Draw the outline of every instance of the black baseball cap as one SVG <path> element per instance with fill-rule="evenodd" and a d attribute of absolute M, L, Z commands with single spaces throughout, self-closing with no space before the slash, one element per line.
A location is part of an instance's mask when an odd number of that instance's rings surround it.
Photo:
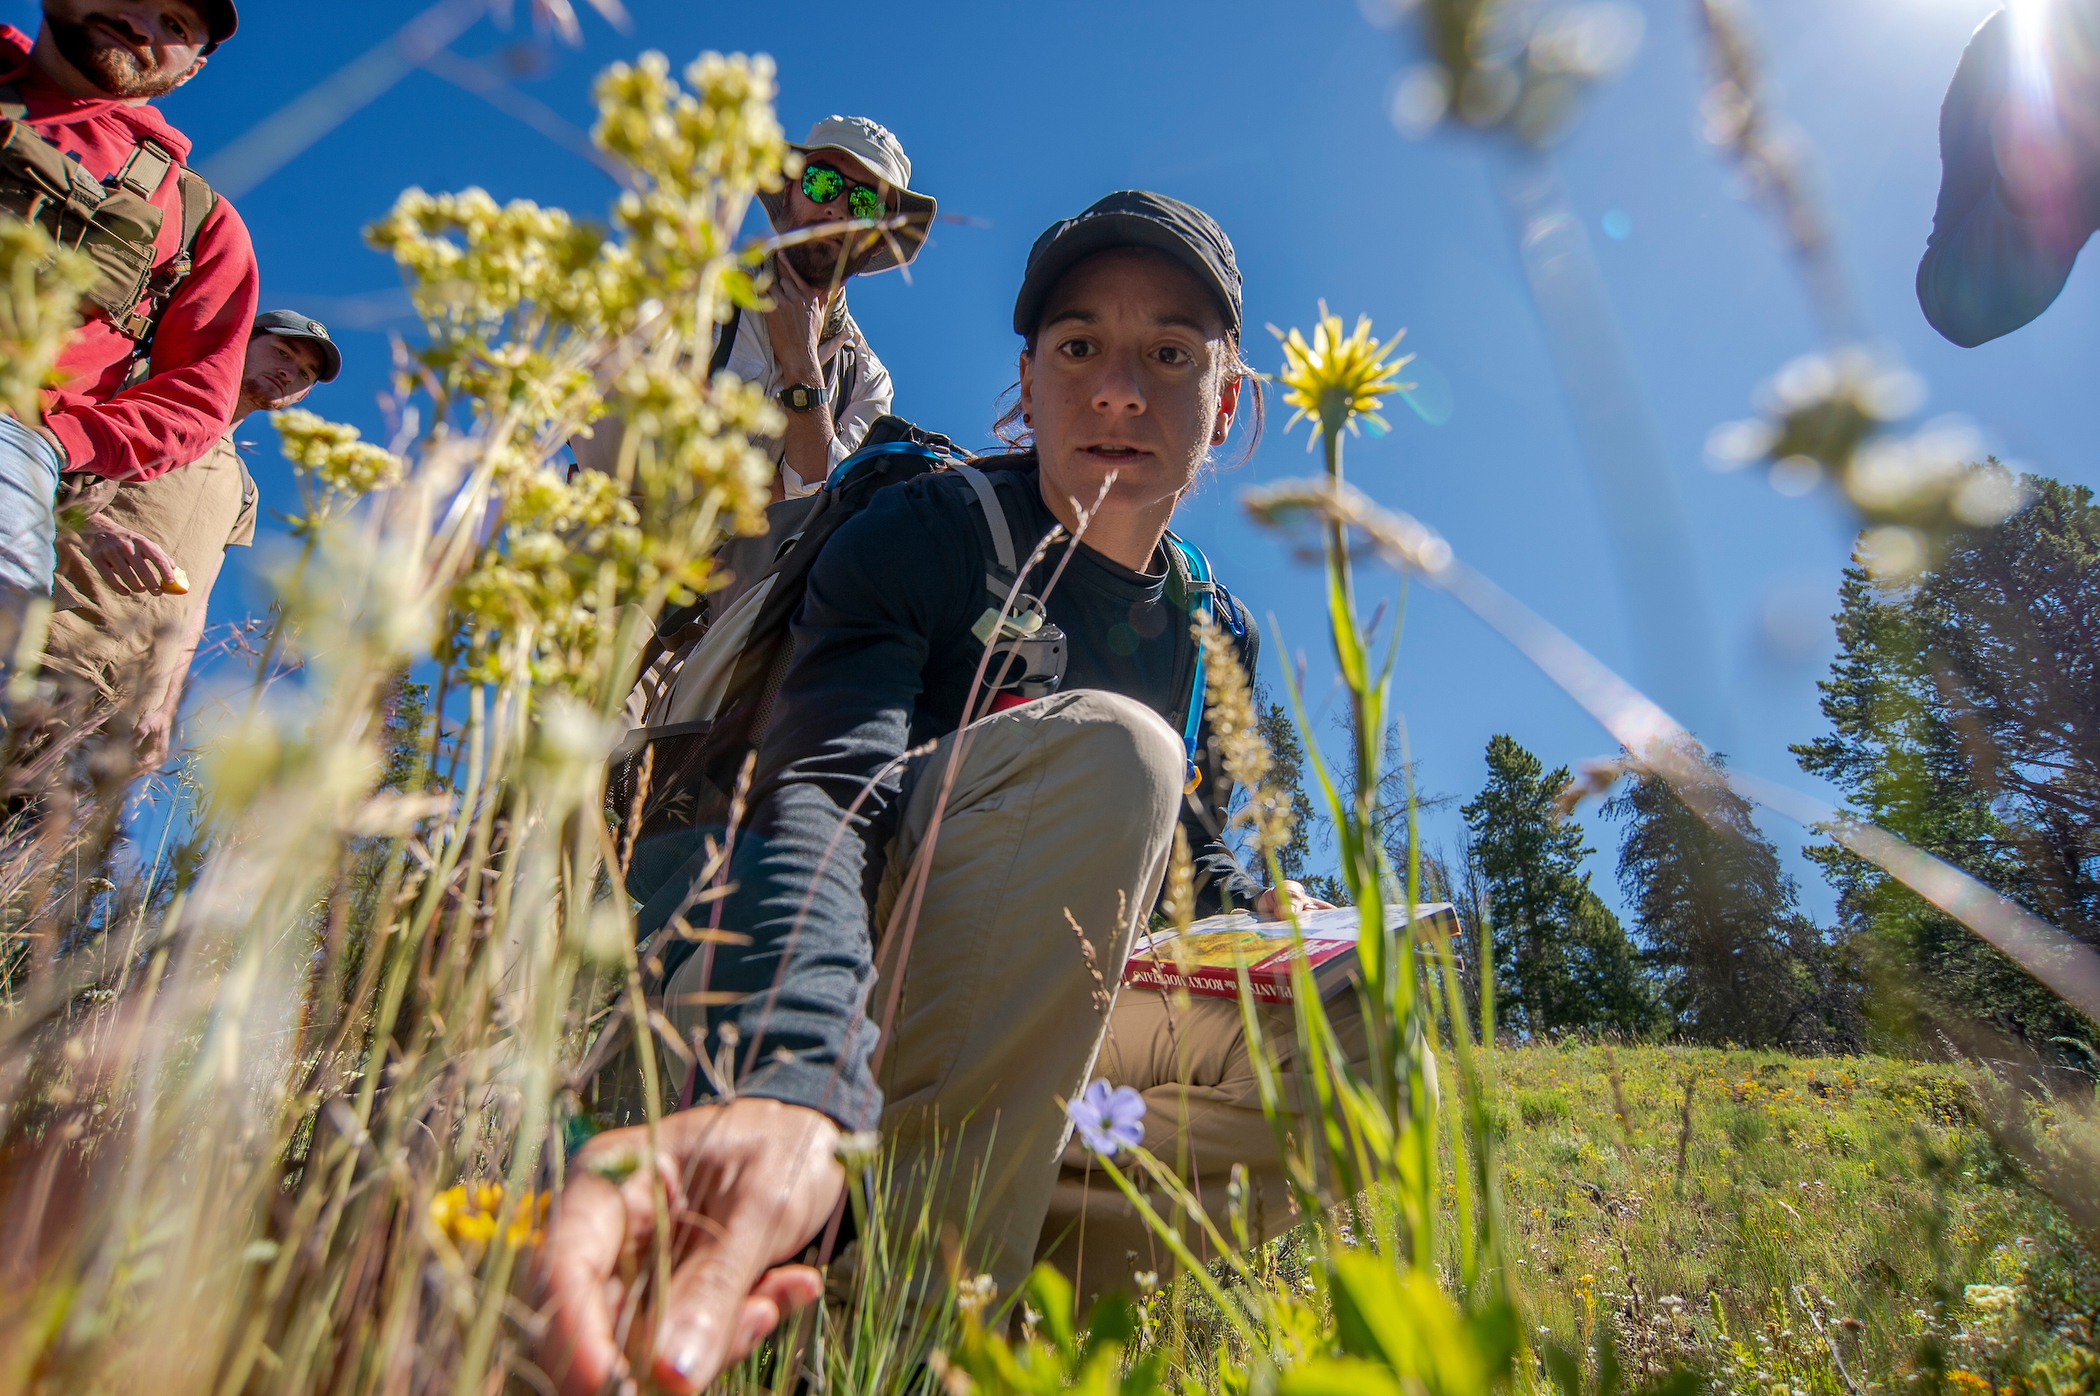
<path fill-rule="evenodd" d="M 252 329 L 255 334 L 268 333 L 283 337 L 310 340 L 319 346 L 323 361 L 319 382 L 325 383 L 333 381 L 339 373 L 341 365 L 340 351 L 330 338 L 325 327 L 318 321 L 292 310 L 273 310 L 257 315 Z"/>
<path fill-rule="evenodd" d="M 1241 326 L 1242 284 L 1232 245 L 1218 224 L 1204 212 L 1173 198 L 1151 192 L 1125 190 L 1108 195 L 1074 217 L 1060 221 L 1042 232 L 1031 249 L 1014 313 L 1014 329 L 1023 336 L 1034 333 L 1052 288 L 1078 262 L 1096 253 L 1118 247 L 1148 247 L 1166 253 L 1192 273 L 1217 299 L 1231 330 L 1237 334 Z"/>
<path fill-rule="evenodd" d="M 202 52 L 209 54 L 227 39 L 233 36 L 238 26 L 238 15 L 233 0 L 194 0 L 208 27 L 209 39 Z"/>

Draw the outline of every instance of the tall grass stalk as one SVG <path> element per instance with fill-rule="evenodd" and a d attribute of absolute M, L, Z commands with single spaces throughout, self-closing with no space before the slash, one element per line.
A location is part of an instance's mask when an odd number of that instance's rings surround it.
<path fill-rule="evenodd" d="M 9 904 L 9 934 L 43 950 L 11 977 L 0 1033 L 0 1391 L 468 1392 L 532 1372 L 533 1315 L 511 1293 L 581 1113 L 565 1069 L 620 1015 L 652 1071 L 663 1022 L 638 993 L 631 922 L 606 873 L 616 859 L 602 811 L 602 765 L 632 671 L 640 615 L 696 589 L 724 525 L 756 517 L 768 464 L 746 439 L 778 425 L 753 388 L 692 375 L 730 298 L 753 304 L 752 261 L 732 241 L 757 187 L 778 184 L 788 153 L 770 108 L 770 65 L 706 55 L 679 88 L 660 56 L 611 69 L 600 83 L 599 141 L 637 174 L 608 231 L 529 204 L 410 191 L 371 235 L 403 268 L 429 340 L 401 362 L 390 447 L 301 412 L 275 420 L 306 497 L 300 556 L 279 579 L 281 607 L 243 717 L 224 728 L 210 756 L 187 867 L 122 888 L 112 911 L 85 925 L 33 885 Z M 551 457 L 607 413 L 640 423 L 618 475 L 566 479 Z M 403 703 L 403 670 L 420 663 L 445 699 L 433 714 Z M 276 681 L 279 649 L 297 659 L 299 683 Z"/>

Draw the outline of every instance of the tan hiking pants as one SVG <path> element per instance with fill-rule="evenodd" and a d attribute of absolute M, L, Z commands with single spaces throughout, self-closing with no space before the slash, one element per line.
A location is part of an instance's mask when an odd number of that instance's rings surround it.
<path fill-rule="evenodd" d="M 1104 1023 L 1134 932 L 1148 915 L 1162 883 L 1181 799 L 1185 758 L 1180 738 L 1148 707 L 1119 695 L 1084 690 L 1050 697 L 986 719 L 945 739 L 917 762 L 875 912 L 879 973 L 867 1010 L 883 1031 L 876 1074 L 886 1099 L 882 1130 L 899 1178 L 938 1169 L 950 1179 L 939 1213 L 965 1240 L 965 1263 L 992 1275 L 1002 1296 L 1013 1295 L 1032 1266 L 1057 1177 L 1067 1127 L 1062 1107 L 1092 1076 Z M 957 745 L 962 748 L 945 801 L 941 800 Z M 970 1194 L 981 1176 L 982 1186 L 969 1226 Z"/>
<path fill-rule="evenodd" d="M 1185 1174 L 1224 1231 L 1226 1187 L 1234 1162 L 1246 1164 L 1259 1201 L 1250 1203 L 1249 1222 L 1270 1236 L 1294 1224 L 1272 1135 L 1263 1117 L 1235 1001 L 1198 998 L 1170 1011 L 1157 992 L 1117 991 L 1124 957 L 1159 894 L 1181 804 L 1185 757 L 1180 738 L 1148 707 L 1120 695 L 1080 690 L 989 717 L 917 757 L 874 914 L 878 975 L 866 1010 L 882 1030 L 875 1071 L 886 1101 L 881 1127 L 895 1176 L 913 1190 L 937 1173 L 935 1213 L 964 1241 L 963 1264 L 992 1276 L 1002 1297 L 1012 1297 L 1038 1258 L 1053 1259 L 1085 1296 L 1128 1285 L 1132 1271 L 1169 1268 L 1125 1198 L 1069 1136 L 1062 1106 L 1094 1076 L 1138 1089 L 1148 1100 L 1145 1145 L 1173 1167 L 1187 1138 Z M 1263 1009 L 1264 1037 L 1289 1070 L 1293 1037 L 1287 1008 Z M 1340 994 L 1329 1005 L 1346 1051 L 1361 1058 L 1354 994 Z M 671 995 L 697 987 L 674 976 Z"/>
<path fill-rule="evenodd" d="M 142 712 L 154 712 L 183 681 L 183 638 L 193 610 L 205 606 L 231 546 L 249 546 L 255 535 L 257 493 L 229 432 L 200 460 L 150 480 L 121 482 L 102 512 L 111 520 L 158 543 L 187 574 L 190 589 L 184 595 L 124 594 L 107 584 L 76 549 L 62 549 L 45 662 L 47 668 L 84 682 L 112 702 L 135 698 Z"/>
<path fill-rule="evenodd" d="M 918 763 L 877 906 L 876 932 L 887 937 L 868 1011 L 885 1028 L 877 1075 L 887 1099 L 882 1127 L 899 1178 L 941 1170 L 953 1180 L 940 1212 L 967 1241 L 965 1255 L 1011 1297 L 1037 1259 L 1052 1259 L 1086 1297 L 1129 1284 L 1134 1270 L 1167 1271 L 1166 1257 L 1134 1210 L 1067 1129 L 1062 1105 L 1095 1076 L 1140 1090 L 1147 1102 L 1145 1146 L 1188 1180 L 1224 1232 L 1230 1167 L 1242 1162 L 1250 1173 L 1249 1225 L 1268 1237 L 1295 1223 L 1273 1136 L 1263 1115 L 1236 1001 L 1196 997 L 1173 1007 L 1156 992 L 1117 990 L 1124 958 L 1157 898 L 1181 805 L 1185 755 L 1179 737 L 1146 706 L 1113 694 L 1076 691 L 1001 714 L 947 739 Z M 886 1019 L 919 854 L 926 846 L 951 751 L 968 739 L 933 844 L 928 882 L 893 1019 Z M 1292 1013 L 1282 1007 L 1261 1009 L 1262 1032 L 1295 1100 Z M 1362 1032 L 1353 992 L 1329 1003 L 1345 1052 L 1360 1064 Z M 1073 923 L 1087 930 L 1091 967 Z M 1191 1249 L 1209 1253 L 1191 1225 Z"/>
<path fill-rule="evenodd" d="M 1180 1177 L 1201 1202 L 1218 1231 L 1229 1239 L 1228 1188 L 1234 1163 L 1247 1169 L 1246 1221 L 1255 1245 L 1299 1223 L 1272 1131 L 1263 1114 L 1253 1060 L 1236 1000 L 1126 988 L 1116 1004 L 1095 1076 L 1137 1090 L 1146 1100 L 1143 1146 Z M 1096 1296 L 1119 1289 L 1135 1294 L 1134 1274 L 1148 1271 L 1165 1277 L 1174 1267 L 1171 1256 L 1121 1190 L 1107 1177 L 1080 1140 L 1073 1138 L 1064 1152 L 1038 1250 L 1072 1280 L 1082 1311 Z M 1256 1012 L 1265 1050 L 1282 1074 L 1283 1098 L 1294 1105 L 1300 1098 L 1293 1009 L 1288 1005 L 1261 1005 Z M 1361 1071 L 1366 1061 L 1358 996 L 1349 988 L 1326 999 L 1329 1018 L 1345 1056 Z M 1163 1220 L 1172 1220 L 1172 1204 L 1162 1192 L 1144 1185 L 1136 1163 L 1119 1161 Z M 1216 1256 L 1199 1222 L 1189 1218 L 1182 1226 L 1183 1242 L 1202 1261 Z M 1307 1138 L 1302 1125 L 1293 1131 L 1301 1143 Z"/>

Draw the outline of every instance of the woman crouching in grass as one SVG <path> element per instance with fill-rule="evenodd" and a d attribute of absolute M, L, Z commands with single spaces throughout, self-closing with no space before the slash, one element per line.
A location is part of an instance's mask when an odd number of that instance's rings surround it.
<path fill-rule="evenodd" d="M 821 1288 L 816 1270 L 789 1262 L 823 1229 L 842 1199 L 841 1133 L 879 1128 L 901 1178 L 936 1157 L 957 1179 L 942 1210 L 960 1233 L 980 1178 L 963 1257 L 1011 1296 L 1039 1256 L 1077 1270 L 1082 1299 L 1166 1258 L 1069 1133 L 1063 1107 L 1095 1075 L 1145 1094 L 1144 1144 L 1165 1160 L 1183 1159 L 1205 1205 L 1221 1215 L 1231 1164 L 1248 1163 L 1278 1222 L 1289 1213 L 1235 1003 L 1202 998 L 1172 1012 L 1156 993 L 1114 992 L 1127 951 L 1157 900 L 1179 825 L 1195 857 L 1198 915 L 1233 904 L 1316 906 L 1294 882 L 1277 892 L 1249 878 L 1220 839 L 1231 788 L 1209 755 L 1190 619 L 1205 596 L 1251 675 L 1258 641 L 1249 616 L 1167 533 L 1176 505 L 1229 434 L 1251 377 L 1240 356 L 1241 282 L 1229 240 L 1204 212 L 1152 193 L 1119 192 L 1047 230 L 1033 246 L 1016 305 L 1022 450 L 886 488 L 823 545 L 794 624 L 794 654 L 759 754 L 747 826 L 738 832 L 719 924 L 750 940 L 684 958 L 664 987 L 670 1020 L 712 1054 L 733 1043 L 735 1096 L 668 1116 L 657 1136 L 679 1263 L 656 1309 L 649 1375 L 669 1391 L 697 1391 Z M 565 1391 L 595 1391 L 620 1368 L 618 1276 L 648 1253 L 656 1216 L 643 1129 L 595 1138 L 570 1172 L 543 1264 L 550 1323 L 544 1360 Z M 1068 536 L 1026 567 L 1023 585 L 1065 637 L 1065 673 L 1054 693 L 990 713 L 978 683 L 996 551 L 986 487 L 1021 558 L 1057 525 Z M 697 857 L 644 905 L 643 935 L 689 907 L 705 860 Z M 1353 1032 L 1354 1014 L 1338 1003 L 1337 1029 Z"/>

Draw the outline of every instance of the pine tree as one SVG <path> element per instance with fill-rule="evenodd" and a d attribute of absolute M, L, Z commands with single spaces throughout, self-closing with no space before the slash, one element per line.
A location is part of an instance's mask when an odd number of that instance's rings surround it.
<path fill-rule="evenodd" d="M 1589 852 L 1580 826 L 1560 813 L 1555 802 L 1572 778 L 1566 767 L 1547 772 L 1539 758 L 1507 735 L 1496 735 L 1487 746 L 1488 781 L 1478 797 L 1462 806 L 1493 919 L 1493 956 L 1499 1019 L 1535 1034 L 1570 1027 L 1609 1028 L 1638 1035 L 1657 1027 L 1657 1015 L 1639 960 L 1614 915 L 1595 896 L 1579 863 Z"/>
<path fill-rule="evenodd" d="M 1878 585 L 1856 566 L 1845 573 L 1838 621 L 1839 654 L 1821 688 L 1830 734 L 1793 748 L 1802 768 L 1843 788 L 1851 812 L 1960 867 L 2095 948 L 2100 948 L 2100 513 L 2089 490 L 2040 477 L 2023 477 L 2030 504 L 2002 525 L 1954 538 L 1943 557 L 1905 586 Z M 1986 1020 L 2040 1048 L 2051 1037 L 2091 1038 L 2095 1028 L 1970 931 L 1865 861 L 1830 843 L 1808 850 L 1840 892 L 1839 913 L 1886 992 L 1877 1002 Z"/>
<path fill-rule="evenodd" d="M 1728 786 L 1715 757 L 1689 795 L 1654 774 L 1642 775 L 1604 807 L 1609 817 L 1627 820 L 1617 871 L 1650 962 L 1660 970 L 1662 995 L 1679 1031 L 1700 1041 L 1748 1046 L 1849 1044 L 1857 1034 L 1851 997 L 1830 943 L 1797 908 L 1798 886 L 1781 868 L 1777 852 L 1752 821 L 1750 804 Z"/>
<path fill-rule="evenodd" d="M 1258 729 L 1270 752 L 1272 777 L 1278 787 L 1289 791 L 1293 820 L 1291 841 L 1276 852 L 1283 877 L 1301 881 L 1306 877 L 1313 830 L 1316 822 L 1314 805 L 1304 787 L 1305 752 L 1289 712 L 1280 702 L 1265 701 L 1266 695 L 1257 691 Z"/>
<path fill-rule="evenodd" d="M 1614 912 L 1589 888 L 1586 875 L 1570 921 L 1566 956 L 1576 1014 L 1582 1026 L 1613 1031 L 1629 1037 L 1641 1038 L 1659 1034 L 1671 1026 L 1669 1016 L 1654 988 L 1649 970 Z"/>

